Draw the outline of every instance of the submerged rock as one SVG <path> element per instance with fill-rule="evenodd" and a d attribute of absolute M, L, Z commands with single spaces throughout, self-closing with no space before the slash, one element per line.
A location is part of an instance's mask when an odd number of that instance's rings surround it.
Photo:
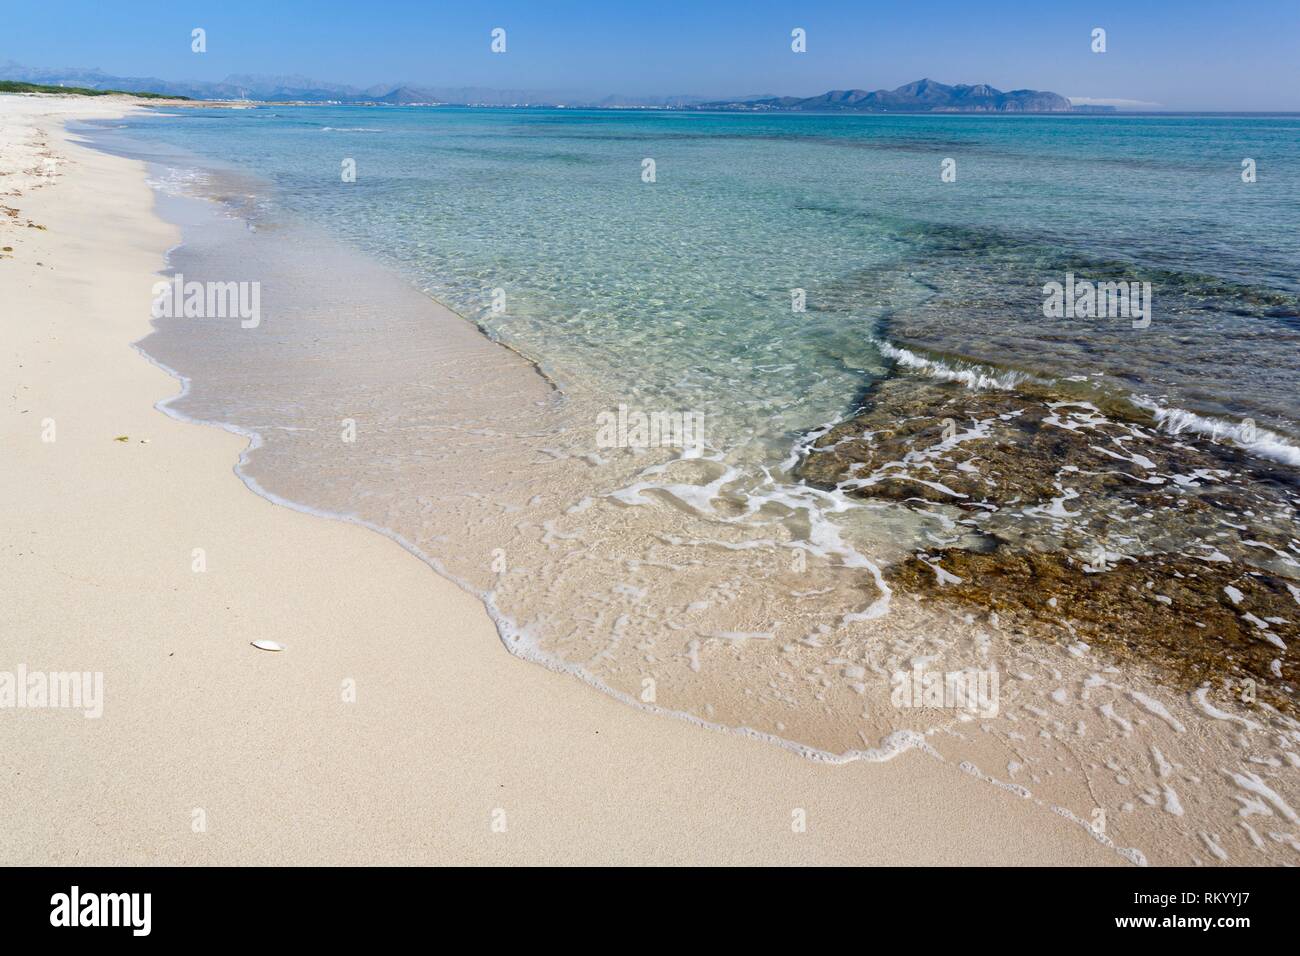
<path fill-rule="evenodd" d="M 1238 696 L 1251 693 L 1292 716 L 1298 716 L 1293 686 L 1300 662 L 1300 609 L 1280 577 L 1229 564 L 1156 556 L 1145 559 L 1127 559 L 1101 570 L 1059 553 L 1016 552 L 1008 547 L 987 554 L 954 549 L 914 556 L 890 569 L 888 580 L 907 593 L 929 593 L 998 615 L 1001 624 L 1069 645 L 1082 642 L 1119 664 L 1151 663 L 1188 691 L 1207 681 Z M 941 581 L 934 568 L 939 567 L 947 575 Z"/>
<path fill-rule="evenodd" d="M 1207 681 L 1242 688 L 1250 680 L 1258 698 L 1295 715 L 1296 644 L 1300 639 L 1300 488 L 1293 470 L 1261 460 L 1232 444 L 1166 434 L 1134 407 L 1030 385 L 1014 389 L 971 388 L 902 372 L 875 385 L 867 408 L 818 437 L 799 469 L 805 481 L 859 498 L 890 502 L 934 518 L 936 525 L 912 555 L 885 572 L 900 592 L 936 597 L 996 614 L 1002 621 L 1046 639 L 1072 644 L 1082 642 L 1122 664 L 1145 662 L 1188 689 Z"/>

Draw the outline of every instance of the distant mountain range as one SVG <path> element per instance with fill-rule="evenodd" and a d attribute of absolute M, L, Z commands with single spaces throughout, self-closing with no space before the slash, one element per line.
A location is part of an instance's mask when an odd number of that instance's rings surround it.
<path fill-rule="evenodd" d="M 14 61 L 0 62 L 0 79 L 52 85 L 68 85 L 96 89 L 112 89 L 133 92 L 145 91 L 204 100 L 238 100 L 352 104 L 506 106 L 575 106 L 609 108 L 685 108 L 706 102 L 709 97 L 682 95 L 643 97 L 613 95 L 598 97 L 573 92 L 473 87 L 436 87 L 408 84 L 378 84 L 365 88 L 319 81 L 302 75 L 232 75 L 219 82 L 166 80 L 156 77 L 131 77 L 112 75 L 97 69 L 66 68 L 52 69 L 28 67 Z"/>
<path fill-rule="evenodd" d="M 616 109 L 694 109 L 742 111 L 949 112 L 1070 112 L 1070 101 L 1056 93 L 1028 90 L 1003 92 L 986 85 L 948 86 L 926 78 L 891 91 L 843 90 L 806 98 L 755 95 L 723 100 L 686 95 L 644 97 L 612 95 L 601 97 L 552 91 L 380 84 L 364 88 L 321 82 L 305 76 L 230 75 L 220 82 L 170 81 L 155 77 L 128 77 L 112 75 L 97 69 L 42 69 L 9 61 L 0 63 L 0 79 L 44 84 L 155 93 L 206 100 L 406 105 L 519 106 L 557 106 Z"/>
<path fill-rule="evenodd" d="M 813 97 L 778 97 L 739 101 L 719 101 L 703 104 L 703 108 L 745 111 L 778 110 L 782 111 L 851 112 L 979 112 L 983 113 L 1066 112 L 1073 110 L 1070 101 L 1057 93 L 1024 89 L 1005 92 L 984 84 L 950 86 L 928 79 L 922 79 L 891 90 L 866 91 L 861 89 L 837 90 Z"/>

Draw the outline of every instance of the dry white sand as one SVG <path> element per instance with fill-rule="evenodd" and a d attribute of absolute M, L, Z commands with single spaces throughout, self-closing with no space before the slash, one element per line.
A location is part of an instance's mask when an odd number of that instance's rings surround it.
<path fill-rule="evenodd" d="M 0 272 L 5 464 L 0 470 L 0 671 L 102 671 L 105 707 L 99 720 L 68 709 L 0 708 L 0 863 L 561 863 L 1114 864 L 1123 862 L 1075 824 L 916 751 L 883 764 L 820 765 L 767 744 L 632 710 L 578 682 L 509 655 L 479 603 L 379 534 L 275 506 L 251 493 L 231 470 L 245 440 L 219 429 L 177 422 L 152 407 L 180 386 L 129 346 L 149 331 L 150 289 L 177 232 L 154 216 L 144 166 L 70 143 L 61 126 L 70 115 L 112 115 L 134 107 L 109 99 L 0 96 L 0 207 Z M 260 637 L 280 641 L 288 650 L 269 654 L 248 645 Z M 195 548 L 205 550 L 206 572 L 192 571 Z M 355 682 L 355 702 L 343 699 L 346 681 Z"/>

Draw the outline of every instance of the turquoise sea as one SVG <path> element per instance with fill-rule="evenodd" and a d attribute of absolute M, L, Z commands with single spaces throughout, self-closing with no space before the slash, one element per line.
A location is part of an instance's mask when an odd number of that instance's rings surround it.
<path fill-rule="evenodd" d="M 704 410 L 722 444 L 755 443 L 780 459 L 800 431 L 836 417 L 888 363 L 875 346 L 878 339 L 949 364 L 962 359 L 1049 377 L 1087 376 L 1098 387 L 1233 424 L 1246 420 L 1286 441 L 1300 435 L 1300 120 L 1297 116 L 877 116 L 745 115 L 684 112 L 275 107 L 240 110 L 195 109 L 129 120 L 131 133 L 248 170 L 271 187 L 264 201 L 316 223 L 394 266 L 411 280 L 535 360 L 559 383 L 581 380 L 630 405 Z M 1045 319 L 1042 286 L 1069 274 L 1096 281 L 1122 279 L 1151 282 L 1154 312 L 1149 327 L 1135 330 L 1123 319 Z M 955 182 L 940 179 L 943 160 L 955 159 Z M 491 312 L 493 289 L 504 289 L 506 309 Z M 1255 160 L 1256 182 L 1242 182 L 1245 159 Z M 355 161 L 355 182 L 342 182 L 343 161 Z M 806 312 L 791 309 L 796 288 L 806 295 Z M 643 181 L 644 159 L 655 161 L 655 182 Z"/>

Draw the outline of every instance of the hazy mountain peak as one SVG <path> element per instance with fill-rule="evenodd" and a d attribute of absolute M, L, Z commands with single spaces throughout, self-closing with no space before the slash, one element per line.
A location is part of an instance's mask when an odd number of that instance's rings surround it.
<path fill-rule="evenodd" d="M 1030 90 L 1001 91 L 987 84 L 949 86 L 927 77 L 890 90 L 833 90 L 812 98 L 782 97 L 740 101 L 724 101 L 705 104 L 706 108 L 736 110 L 851 111 L 864 112 L 1068 112 L 1071 108 L 1069 100 L 1053 92 Z"/>

